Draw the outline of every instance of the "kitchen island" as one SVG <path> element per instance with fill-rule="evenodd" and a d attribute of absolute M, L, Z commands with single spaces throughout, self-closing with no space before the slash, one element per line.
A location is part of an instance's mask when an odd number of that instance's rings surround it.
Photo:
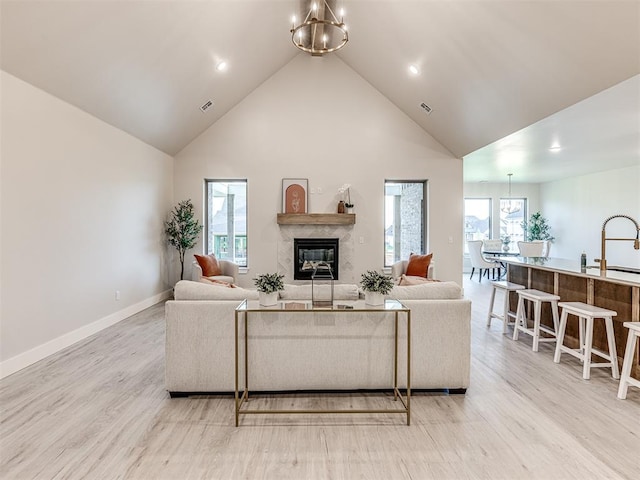
<path fill-rule="evenodd" d="M 561 302 L 582 302 L 617 311 L 617 316 L 613 318 L 617 353 L 620 367 L 622 366 L 628 331 L 622 324 L 626 321 L 640 322 L 640 273 L 634 273 L 634 268 L 627 271 L 608 270 L 600 271 L 598 267 L 581 268 L 579 262 L 556 258 L 520 257 L 500 257 L 498 260 L 508 265 L 507 277 L 509 281 L 520 284 L 530 288 L 552 293 L 561 297 Z M 575 317 L 570 317 L 567 325 L 564 344 L 577 349 L 579 342 L 578 323 Z M 603 322 L 595 322 L 593 344 L 595 348 L 606 351 L 607 347 L 606 333 Z M 542 311 L 542 324 L 553 327 L 550 306 L 544 303 Z M 636 349 L 632 370 L 632 377 L 640 379 L 640 351 Z M 511 308 L 515 310 L 517 303 L 517 295 L 513 292 L 510 299 Z"/>

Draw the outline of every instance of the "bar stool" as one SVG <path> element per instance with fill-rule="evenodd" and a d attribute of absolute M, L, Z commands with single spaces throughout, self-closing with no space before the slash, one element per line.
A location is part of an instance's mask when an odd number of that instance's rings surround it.
<path fill-rule="evenodd" d="M 630 376 L 637 339 L 640 338 L 640 322 L 624 322 L 623 326 L 629 328 L 628 336 L 619 387 L 617 397 L 620 399 L 626 399 L 629 384 L 640 388 L 640 381 Z"/>
<path fill-rule="evenodd" d="M 517 290 L 518 298 L 518 302 L 515 321 L 513 337 L 514 342 L 518 340 L 518 334 L 520 331 L 533 336 L 533 351 L 537 353 L 540 342 L 552 342 L 556 341 L 556 333 L 558 330 L 558 302 L 561 297 L 549 293 L 533 289 Z M 554 327 L 552 331 L 548 326 L 541 325 L 541 310 L 543 302 L 549 302 L 551 306 Z M 525 300 L 532 302 L 534 307 L 534 325 L 532 329 L 528 328 L 525 310 Z M 543 331 L 553 337 L 540 337 L 540 331 Z"/>
<path fill-rule="evenodd" d="M 568 353 L 583 361 L 583 379 L 589 380 L 590 376 L 590 369 L 598 367 L 611 367 L 613 379 L 618 379 L 619 375 L 612 316 L 617 316 L 617 312 L 580 302 L 562 302 L 558 304 L 562 309 L 560 325 L 554 358 L 554 363 L 559 363 L 562 352 Z M 578 349 L 572 349 L 563 345 L 563 341 L 566 328 L 568 313 L 579 317 L 579 341 L 580 345 Z M 595 318 L 602 318 L 605 322 L 609 354 L 603 352 L 592 347 L 593 335 L 593 324 Z M 592 353 L 610 362 L 604 363 L 592 363 L 591 359 Z"/>
<path fill-rule="evenodd" d="M 516 314 L 509 310 L 509 293 L 515 291 L 525 289 L 525 286 L 507 281 L 492 281 L 491 283 L 493 287 L 489 307 L 489 311 L 487 319 L 487 327 L 490 327 L 492 318 L 500 319 L 503 323 L 503 333 L 507 333 L 507 326 L 514 323 L 509 322 L 509 317 L 516 319 Z M 494 302 L 497 290 L 502 290 L 504 295 L 503 313 L 494 313 Z"/>

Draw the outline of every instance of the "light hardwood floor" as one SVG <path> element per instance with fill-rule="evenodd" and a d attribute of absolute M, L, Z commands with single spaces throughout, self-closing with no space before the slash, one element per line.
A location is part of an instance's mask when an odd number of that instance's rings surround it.
<path fill-rule="evenodd" d="M 490 288 L 486 279 L 480 284 L 465 279 L 465 294 L 473 300 L 472 363 L 471 385 L 465 397 L 423 393 L 412 397 L 412 425 L 408 428 L 400 415 L 367 415 L 243 417 L 243 426 L 235 428 L 231 396 L 170 399 L 163 386 L 164 325 L 162 304 L 151 308 L 49 358 L 0 381 L 0 477 L 4 479 L 164 479 L 574 479 L 640 479 L 640 389 L 630 388 L 627 401 L 616 399 L 617 384 L 603 368 L 594 370 L 590 381 L 582 380 L 578 360 L 564 356 L 560 365 L 553 364 L 552 344 L 542 344 L 538 353 L 532 352 L 530 336 L 514 342 L 502 333 L 498 320 L 487 330 L 485 323 Z M 262 399 L 263 403 L 337 402 L 341 405 L 389 401 L 377 396 L 343 395 L 333 399 L 299 395 Z"/>

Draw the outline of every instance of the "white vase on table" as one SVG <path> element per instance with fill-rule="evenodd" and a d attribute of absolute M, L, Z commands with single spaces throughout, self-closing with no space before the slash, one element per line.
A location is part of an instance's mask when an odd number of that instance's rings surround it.
<path fill-rule="evenodd" d="M 373 306 L 377 306 L 384 305 L 385 301 L 385 295 L 377 292 L 367 292 L 369 291 L 365 292 L 365 304 Z"/>
<path fill-rule="evenodd" d="M 272 306 L 277 304 L 278 300 L 278 292 L 269 293 L 263 292 L 259 292 L 259 304 L 262 306 Z"/>

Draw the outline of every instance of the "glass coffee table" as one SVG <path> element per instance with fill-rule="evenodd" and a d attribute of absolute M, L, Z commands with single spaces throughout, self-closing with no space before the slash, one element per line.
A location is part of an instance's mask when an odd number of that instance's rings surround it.
<path fill-rule="evenodd" d="M 387 299 L 383 305 L 375 306 L 365 304 L 364 300 L 352 301 L 334 301 L 332 305 L 320 307 L 314 307 L 311 302 L 281 302 L 273 306 L 261 306 L 257 300 L 245 300 L 235 309 L 235 425 L 239 426 L 240 415 L 263 414 L 356 414 L 362 413 L 397 414 L 406 415 L 406 424 L 410 425 L 411 370 L 411 311 L 399 301 Z M 332 315 L 350 313 L 354 312 L 368 315 L 385 315 L 392 313 L 391 318 L 394 324 L 394 333 L 391 348 L 393 348 L 393 385 L 391 385 L 394 395 L 393 400 L 401 402 L 401 408 L 363 409 L 258 409 L 246 408 L 249 397 L 249 381 L 250 377 L 248 357 L 249 351 L 249 336 L 252 314 L 302 315 L 311 314 Z M 406 324 L 406 386 L 404 396 L 398 386 L 398 328 L 400 317 L 404 317 Z M 240 368 L 244 373 L 244 383 L 240 386 Z"/>

